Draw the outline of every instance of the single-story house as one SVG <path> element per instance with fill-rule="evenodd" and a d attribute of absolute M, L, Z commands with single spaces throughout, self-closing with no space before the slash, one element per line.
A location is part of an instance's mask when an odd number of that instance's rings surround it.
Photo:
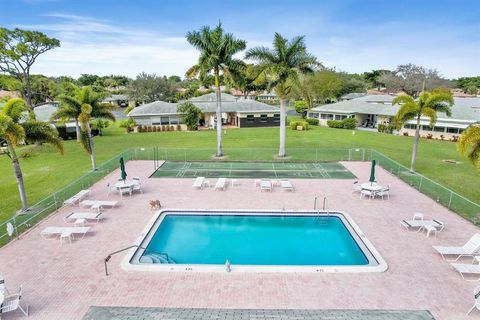
<path fill-rule="evenodd" d="M 275 93 L 271 92 L 264 92 L 264 93 L 257 95 L 257 101 L 270 104 L 279 104 L 279 100 L 280 101 L 278 97 Z"/>
<path fill-rule="evenodd" d="M 117 105 L 120 107 L 128 107 L 129 103 L 128 96 L 126 95 L 118 94 L 114 94 L 110 96 L 103 99 L 102 102 L 104 103 L 108 103 L 113 105 Z"/>
<path fill-rule="evenodd" d="M 222 109 L 222 124 L 238 127 L 261 127 L 278 126 L 280 121 L 280 112 L 278 108 L 256 101 L 249 99 L 239 99 L 229 94 L 221 93 Z M 159 101 L 145 104 L 132 110 L 128 115 L 139 125 L 176 125 L 182 123 L 181 114 L 177 112 L 178 105 L 183 102 L 173 103 Z M 188 100 L 202 111 L 202 115 L 199 121 L 199 125 L 206 127 L 215 127 L 216 119 L 216 100 L 215 93 L 211 93 L 192 98 Z"/>
<path fill-rule="evenodd" d="M 342 120 L 346 118 L 353 118 L 357 119 L 358 125 L 364 127 L 376 128 L 379 124 L 393 124 L 393 119 L 399 109 L 398 105 L 393 106 L 392 102 L 395 96 L 389 95 L 368 95 L 361 97 L 330 104 L 323 105 L 312 108 L 308 113 L 309 118 L 319 119 L 319 124 L 327 126 L 327 120 Z M 430 127 L 428 118 L 422 117 L 420 123 L 422 136 L 431 135 L 435 138 L 439 138 L 450 139 L 460 134 L 471 124 L 480 121 L 480 98 L 454 98 L 454 105 L 452 108 L 452 116 L 448 117 L 443 113 L 438 113 L 437 122 L 433 128 Z M 410 135 L 414 134 L 416 126 L 416 121 L 412 120 L 405 124 L 400 131 L 401 135 L 405 132 Z"/>
<path fill-rule="evenodd" d="M 340 101 L 346 100 L 350 100 L 365 96 L 368 94 L 364 93 L 349 93 L 340 97 Z"/>

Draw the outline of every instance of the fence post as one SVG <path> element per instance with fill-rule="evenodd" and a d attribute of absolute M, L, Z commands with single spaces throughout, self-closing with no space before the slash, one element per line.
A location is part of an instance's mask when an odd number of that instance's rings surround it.
<path fill-rule="evenodd" d="M 421 191 L 422 184 L 423 180 L 423 176 L 421 174 L 420 179 L 420 181 L 418 190 Z"/>
<path fill-rule="evenodd" d="M 448 206 L 449 210 L 451 206 L 451 204 L 453 194 L 451 190 L 450 192 L 450 196 Z"/>

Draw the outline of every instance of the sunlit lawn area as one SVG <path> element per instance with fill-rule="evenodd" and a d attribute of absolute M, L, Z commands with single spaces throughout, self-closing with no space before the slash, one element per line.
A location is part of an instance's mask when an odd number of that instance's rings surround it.
<path fill-rule="evenodd" d="M 87 172 L 90 168 L 89 158 L 75 141 L 65 141 L 65 155 L 62 156 L 46 147 L 37 148 L 35 152 L 28 147 L 19 149 L 19 154 L 25 153 L 29 156 L 21 159 L 29 203 L 32 204 Z M 308 131 L 294 131 L 287 129 L 287 148 L 346 148 L 357 147 L 372 148 L 405 165 L 409 164 L 412 141 L 411 137 L 396 136 L 371 132 L 357 131 L 354 136 L 350 130 L 313 127 Z M 416 167 L 417 171 L 445 185 L 476 202 L 480 202 L 480 183 L 479 174 L 470 163 L 456 153 L 455 143 L 429 140 L 422 140 L 419 147 L 419 154 Z M 146 133 L 136 134 L 125 134 L 122 128 L 113 127 L 105 130 L 104 136 L 95 138 L 95 147 L 99 164 L 128 148 L 153 146 L 179 148 L 211 148 L 213 155 L 215 148 L 215 131 Z M 224 145 L 226 152 L 230 148 L 278 148 L 278 129 L 270 128 L 256 128 L 254 129 L 230 129 L 224 136 Z M 16 183 L 8 156 L 1 156 L 0 161 L 0 221 L 11 216 L 20 206 Z M 445 158 L 460 161 L 460 164 L 444 163 Z M 231 155 L 231 160 L 235 160 L 235 156 Z"/>

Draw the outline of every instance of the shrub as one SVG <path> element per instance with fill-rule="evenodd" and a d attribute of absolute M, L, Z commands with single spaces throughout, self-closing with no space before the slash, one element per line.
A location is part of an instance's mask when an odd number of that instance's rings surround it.
<path fill-rule="evenodd" d="M 148 132 L 152 132 L 152 126 L 148 126 L 147 129 Z"/>
<path fill-rule="evenodd" d="M 432 139 L 433 138 L 433 134 L 430 133 L 426 135 L 427 140 L 428 139 Z"/>
<path fill-rule="evenodd" d="M 131 132 L 136 125 L 135 121 L 131 118 L 128 118 L 121 121 L 119 126 L 125 129 L 127 134 L 128 133 Z"/>
<path fill-rule="evenodd" d="M 297 130 L 297 127 L 300 126 L 304 129 L 302 130 L 307 130 L 309 129 L 309 125 L 308 122 L 300 120 L 295 120 L 297 121 L 290 121 L 289 125 L 292 130 Z"/>
<path fill-rule="evenodd" d="M 189 102 L 185 102 L 178 106 L 177 111 L 182 114 L 182 117 L 183 121 L 187 126 L 188 130 L 195 130 L 197 127 L 197 123 L 201 114 L 201 110 L 191 103 Z"/>
<path fill-rule="evenodd" d="M 408 132 L 407 132 L 403 132 L 403 136 L 407 136 L 408 138 L 409 134 Z"/>
<path fill-rule="evenodd" d="M 313 125 L 319 125 L 319 120 L 314 118 L 307 118 L 306 121 L 308 124 Z"/>
<path fill-rule="evenodd" d="M 457 142 L 459 137 L 455 135 L 453 135 L 451 139 L 451 141 L 456 142 Z"/>
<path fill-rule="evenodd" d="M 343 124 L 342 121 L 336 120 L 328 120 L 327 123 L 328 127 L 335 128 L 343 128 Z"/>
<path fill-rule="evenodd" d="M 355 129 L 357 125 L 357 120 L 354 118 L 347 118 L 343 120 L 342 119 L 342 124 L 344 129 Z"/>
<path fill-rule="evenodd" d="M 294 107 L 297 113 L 300 114 L 301 114 L 302 118 L 305 119 L 307 114 L 308 109 L 308 105 L 307 102 L 300 100 L 298 100 L 294 102 Z"/>
<path fill-rule="evenodd" d="M 385 133 L 392 134 L 394 129 L 395 129 L 395 126 L 391 125 L 381 124 L 379 124 L 377 130 L 378 128 L 378 132 L 379 132 Z"/>

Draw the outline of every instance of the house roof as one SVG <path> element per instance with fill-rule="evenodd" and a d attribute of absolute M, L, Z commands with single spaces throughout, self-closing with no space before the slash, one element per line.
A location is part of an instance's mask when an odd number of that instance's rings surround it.
<path fill-rule="evenodd" d="M 21 96 L 19 92 L 18 91 L 14 91 L 0 90 L 0 98 L 6 97 L 13 98 L 20 98 Z"/>
<path fill-rule="evenodd" d="M 350 94 L 346 94 L 340 97 L 342 98 L 339 99 L 344 100 L 349 100 L 365 96 L 367 94 L 365 93 L 348 93 Z"/>
<path fill-rule="evenodd" d="M 241 113 L 256 112 L 261 112 L 278 113 L 279 109 L 275 107 L 256 101 L 249 99 L 238 99 L 228 94 L 222 93 L 222 112 L 237 112 Z M 151 103 L 145 104 L 133 109 L 128 115 L 129 117 L 142 116 L 146 116 L 168 114 L 178 114 L 177 109 L 179 104 L 160 101 L 156 101 Z M 193 98 L 188 100 L 201 110 L 204 113 L 212 113 L 216 112 L 216 108 L 215 93 L 211 93 L 202 96 Z"/>
<path fill-rule="evenodd" d="M 104 102 L 113 102 L 117 101 L 128 100 L 128 96 L 126 95 L 116 94 L 114 94 L 110 96 L 103 99 Z"/>
<path fill-rule="evenodd" d="M 58 108 L 58 102 L 47 102 L 49 103 L 45 103 L 35 106 L 33 110 L 33 111 L 37 120 L 42 121 L 50 122 L 51 117 L 53 114 Z"/>
<path fill-rule="evenodd" d="M 394 106 L 390 104 L 395 97 L 390 95 L 368 95 L 363 97 L 315 107 L 311 111 L 350 114 L 373 114 L 387 116 L 395 116 L 399 108 L 398 104 Z M 448 117 L 443 113 L 438 113 L 438 119 L 442 119 L 448 121 L 460 120 L 471 121 L 480 121 L 480 98 L 454 98 L 454 105 L 452 108 L 452 116 Z"/>

